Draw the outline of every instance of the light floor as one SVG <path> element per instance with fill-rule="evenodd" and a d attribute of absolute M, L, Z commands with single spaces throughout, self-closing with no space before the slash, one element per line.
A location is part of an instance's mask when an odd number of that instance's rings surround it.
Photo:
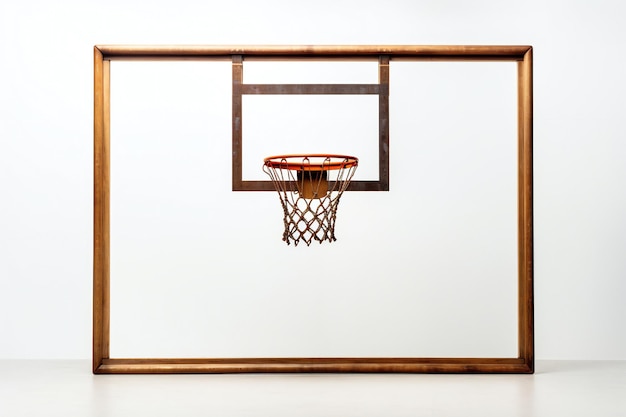
<path fill-rule="evenodd" d="M 582 416 L 587 417 L 626 416 L 626 361 L 538 361 L 536 375 L 488 375 L 314 374 L 180 375 L 91 375 L 89 361 L 0 361 L 0 417 L 27 416 L 84 416 L 273 416 L 342 416 L 457 416 L 504 417 L 527 416 Z"/>

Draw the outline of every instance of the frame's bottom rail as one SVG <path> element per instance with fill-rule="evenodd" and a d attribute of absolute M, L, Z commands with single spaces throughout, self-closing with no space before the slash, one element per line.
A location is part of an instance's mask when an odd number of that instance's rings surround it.
<path fill-rule="evenodd" d="M 103 359 L 101 364 L 93 370 L 97 374 L 172 374 L 195 373 L 495 373 L 509 373 L 528 374 L 534 372 L 534 367 L 523 359 L 513 358 L 382 358 L 272 358 L 239 359 Z"/>

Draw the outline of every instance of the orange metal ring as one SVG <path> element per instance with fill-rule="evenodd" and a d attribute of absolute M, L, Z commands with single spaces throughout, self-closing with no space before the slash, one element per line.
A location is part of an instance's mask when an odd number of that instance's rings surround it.
<path fill-rule="evenodd" d="M 293 170 L 300 171 L 320 171 L 335 170 L 353 167 L 358 165 L 358 158 L 353 156 L 329 154 L 294 154 L 288 155 L 271 156 L 264 159 L 264 165 L 272 168 Z"/>

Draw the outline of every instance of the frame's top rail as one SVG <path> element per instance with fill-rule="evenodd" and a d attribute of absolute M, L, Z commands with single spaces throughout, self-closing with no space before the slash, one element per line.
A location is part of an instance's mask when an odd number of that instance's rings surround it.
<path fill-rule="evenodd" d="M 189 58 L 203 59 L 228 58 L 233 55 L 243 55 L 248 57 L 323 58 L 373 58 L 380 55 L 387 55 L 393 58 L 465 60 L 521 60 L 532 47 L 528 46 L 483 45 L 453 46 L 429 45 L 358 45 L 354 46 L 338 45 L 97 45 L 94 47 L 101 52 L 104 59 L 142 58 Z"/>

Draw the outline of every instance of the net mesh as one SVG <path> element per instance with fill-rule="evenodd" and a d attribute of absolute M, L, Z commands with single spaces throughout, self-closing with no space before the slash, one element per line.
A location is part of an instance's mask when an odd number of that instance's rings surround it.
<path fill-rule="evenodd" d="M 335 226 L 338 204 L 343 193 L 348 186 L 355 172 L 357 165 L 357 159 L 352 157 L 343 157 L 331 156 L 314 158 L 305 156 L 298 157 L 298 163 L 294 163 L 294 157 L 275 157 L 266 159 L 263 169 L 265 173 L 269 175 L 279 195 L 283 211 L 284 232 L 282 240 L 289 244 L 293 242 L 296 247 L 301 240 L 308 246 L 314 241 L 321 243 L 325 241 L 331 242 L 336 241 L 335 232 Z"/>

